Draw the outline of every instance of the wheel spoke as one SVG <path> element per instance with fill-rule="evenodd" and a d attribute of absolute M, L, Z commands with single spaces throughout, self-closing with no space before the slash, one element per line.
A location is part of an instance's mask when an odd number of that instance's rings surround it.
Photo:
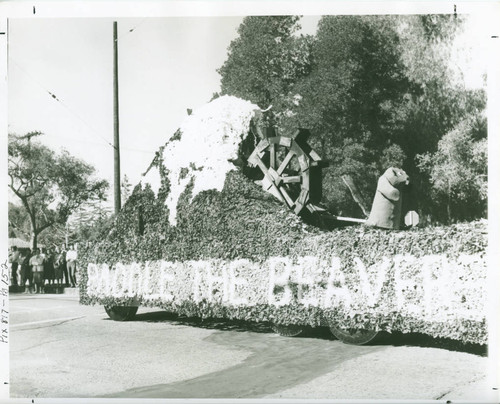
<path fill-rule="evenodd" d="M 294 138 L 283 136 L 275 136 L 262 140 L 248 158 L 249 165 L 253 167 L 258 166 L 264 175 L 262 182 L 263 189 L 275 196 L 284 203 L 297 214 L 300 214 L 309 201 L 310 197 L 310 188 L 309 169 L 311 165 L 318 156 L 314 153 L 314 158 L 310 155 L 312 150 L 306 143 L 302 142 L 302 147 Z M 269 153 L 269 161 L 263 157 L 265 153 Z"/>
<path fill-rule="evenodd" d="M 276 148 L 274 143 L 271 143 L 269 147 L 270 157 L 270 168 L 275 169 L 276 167 Z"/>
<path fill-rule="evenodd" d="M 290 150 L 277 170 L 277 172 L 280 176 L 281 175 L 290 162 L 294 155 L 294 151 Z"/>
<path fill-rule="evenodd" d="M 281 194 L 286 201 L 287 205 L 288 203 L 289 208 L 291 208 L 293 207 L 295 203 L 290 196 L 287 191 L 284 187 L 280 187 Z"/>
<path fill-rule="evenodd" d="M 287 184 L 288 183 L 300 183 L 302 177 L 297 175 L 298 176 L 282 176 L 282 178 L 283 182 Z"/>

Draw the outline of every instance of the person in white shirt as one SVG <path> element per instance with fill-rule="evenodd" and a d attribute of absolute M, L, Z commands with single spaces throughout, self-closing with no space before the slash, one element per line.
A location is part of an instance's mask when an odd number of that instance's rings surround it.
<path fill-rule="evenodd" d="M 77 252 L 73 245 L 71 245 L 66 253 L 66 260 L 69 278 L 70 283 L 72 287 L 76 287 L 76 270 Z"/>
<path fill-rule="evenodd" d="M 34 251 L 34 255 L 29 259 L 29 264 L 32 268 L 33 278 L 33 282 L 35 286 L 35 293 L 43 293 L 44 281 L 44 273 L 43 275 L 44 267 L 44 263 L 45 259 L 43 255 L 40 253 L 40 249 L 36 248 Z"/>

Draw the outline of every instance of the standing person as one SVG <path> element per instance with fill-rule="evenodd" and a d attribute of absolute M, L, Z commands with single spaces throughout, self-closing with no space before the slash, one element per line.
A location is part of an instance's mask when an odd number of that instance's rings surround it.
<path fill-rule="evenodd" d="M 44 258 L 43 254 L 41 254 L 39 248 L 35 249 L 34 254 L 29 260 L 29 264 L 32 268 L 33 278 L 33 282 L 35 286 L 35 293 L 43 293 L 44 277 Z"/>
<path fill-rule="evenodd" d="M 31 292 L 32 288 L 32 275 L 31 268 L 29 262 L 32 255 L 31 250 L 27 249 L 26 253 L 21 253 L 22 260 L 21 267 L 21 286 L 24 287 L 24 293 L 27 294 Z M 28 287 L 26 289 L 26 282 L 28 283 Z"/>
<path fill-rule="evenodd" d="M 71 287 L 76 287 L 76 268 L 77 252 L 73 244 L 72 246 L 71 244 L 69 249 L 66 253 L 66 260 L 69 277 L 70 283 L 71 283 Z"/>
<path fill-rule="evenodd" d="M 45 279 L 49 285 L 53 285 L 54 283 L 54 253 L 52 248 L 48 248 L 46 258 L 44 266 L 44 275 Z"/>
<path fill-rule="evenodd" d="M 57 286 L 62 286 L 63 282 L 63 265 L 65 266 L 64 254 L 61 251 L 58 247 L 55 248 L 54 261 L 54 281 Z"/>
<path fill-rule="evenodd" d="M 63 244 L 61 246 L 61 252 L 62 256 L 61 261 L 61 267 L 63 272 L 64 278 L 64 286 L 68 287 L 69 286 L 69 280 L 67 267 L 66 256 L 67 251 L 66 250 L 66 246 L 67 245 Z"/>
<path fill-rule="evenodd" d="M 11 285 L 14 286 L 18 286 L 17 276 L 18 262 L 19 257 L 20 253 L 17 247 L 18 246 L 12 246 L 11 252 L 9 255 L 9 261 L 11 264 Z"/>
<path fill-rule="evenodd" d="M 24 261 L 26 255 L 26 251 L 21 250 L 23 249 L 18 249 L 19 253 L 17 261 L 18 265 L 17 274 L 16 273 L 17 277 L 18 283 L 20 286 L 24 286 L 25 285 L 21 285 L 22 279 L 22 265 Z"/>
<path fill-rule="evenodd" d="M 44 276 L 43 277 L 42 284 L 44 287 L 45 283 L 46 279 L 45 280 L 45 275 L 47 260 L 47 255 L 46 250 L 44 247 L 40 247 L 40 255 L 42 256 L 43 260 L 43 272 Z"/>

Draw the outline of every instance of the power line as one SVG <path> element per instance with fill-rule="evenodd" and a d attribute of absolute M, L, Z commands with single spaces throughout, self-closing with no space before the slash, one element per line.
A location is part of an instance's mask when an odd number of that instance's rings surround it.
<path fill-rule="evenodd" d="M 72 114 L 76 117 L 83 123 L 93 132 L 98 136 L 106 143 L 112 147 L 115 147 L 108 141 L 92 127 L 82 118 L 68 106 L 57 97 L 54 93 L 49 90 L 43 85 L 35 78 L 22 67 L 16 60 L 9 56 L 9 59 L 24 73 L 29 77 L 55 100 L 68 110 Z"/>
<path fill-rule="evenodd" d="M 148 154 L 153 154 L 156 153 L 148 150 L 127 148 L 125 147 L 121 147 L 122 150 L 126 150 L 128 151 L 141 153 Z M 80 139 L 73 139 L 70 141 L 75 142 L 98 145 L 102 145 L 102 143 L 100 142 L 90 140 Z M 67 138 L 62 136 L 58 136 L 50 133 L 45 133 L 43 134 L 47 136 L 53 138 L 67 140 Z"/>
<path fill-rule="evenodd" d="M 25 69 L 13 58 L 9 55 L 9 59 L 26 75 L 49 95 L 53 99 L 59 103 L 91 130 L 91 131 L 99 137 L 108 145 L 114 148 L 114 146 L 96 130 L 61 100 L 52 92 L 45 87 L 41 82 L 34 77 Z M 125 148 L 121 149 L 125 150 L 150 154 L 156 153 L 153 151 L 137 149 Z M 81 140 L 82 142 L 86 141 Z"/>
<path fill-rule="evenodd" d="M 59 103 L 86 126 L 96 135 L 104 141 L 108 145 L 114 149 L 116 147 L 112 144 L 96 130 L 86 121 L 78 114 L 64 102 L 57 97 L 57 95 L 52 92 L 37 79 L 32 75 L 25 69 L 9 54 L 9 59 L 26 75 L 41 88 L 48 93 L 50 97 Z M 118 37 L 117 41 L 122 39 L 128 36 L 144 23 L 148 19 L 144 17 L 134 26 L 125 33 Z M 148 154 L 152 154 L 156 153 L 155 151 L 136 149 L 121 147 L 121 149 L 129 151 L 143 153 Z M 81 142 L 93 143 L 98 144 L 97 142 L 93 142 L 82 140 L 78 140 Z M 50 135 L 56 137 L 58 136 Z"/>
<path fill-rule="evenodd" d="M 147 17 L 143 17 L 139 22 L 139 23 L 134 26 L 133 28 L 129 29 L 126 33 L 119 36 L 118 35 L 117 41 L 120 41 L 128 36 L 133 32 L 146 21 Z"/>

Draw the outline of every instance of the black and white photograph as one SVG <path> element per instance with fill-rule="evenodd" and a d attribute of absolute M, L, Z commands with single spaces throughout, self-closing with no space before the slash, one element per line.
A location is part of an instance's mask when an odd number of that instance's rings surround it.
<path fill-rule="evenodd" d="M 0 2 L 0 93 L 2 209 L 0 376 L 0 403 L 133 399 L 175 400 L 269 402 L 376 402 L 499 403 L 499 266 L 498 142 L 500 71 L 500 2 L 216 1 L 200 1 Z"/>

